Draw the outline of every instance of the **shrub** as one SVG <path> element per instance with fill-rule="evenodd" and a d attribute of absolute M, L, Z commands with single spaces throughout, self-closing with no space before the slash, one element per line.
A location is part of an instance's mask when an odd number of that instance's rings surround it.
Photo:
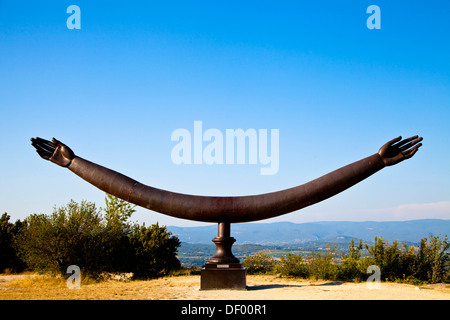
<path fill-rule="evenodd" d="M 105 213 L 104 217 L 105 221 L 105 225 L 103 234 L 104 240 L 109 245 L 104 248 L 107 250 L 106 255 L 107 264 L 104 271 L 115 272 L 126 272 L 132 269 L 133 253 L 133 249 L 130 243 L 129 235 L 136 226 L 131 224 L 129 220 L 135 211 L 135 206 L 123 200 L 108 194 L 106 194 L 105 201 L 106 206 L 103 210 Z"/>
<path fill-rule="evenodd" d="M 105 257 L 108 244 L 104 234 L 100 212 L 96 209 L 95 204 L 83 201 L 79 204 L 71 200 L 67 206 L 58 208 L 49 216 L 42 214 L 31 214 L 25 221 L 27 226 L 18 238 L 17 243 L 21 257 L 32 270 L 49 271 L 65 274 L 68 266 L 73 264 L 79 266 L 85 273 L 95 275 L 102 271 L 107 264 Z"/>
<path fill-rule="evenodd" d="M 313 252 L 310 256 L 305 258 L 301 255 L 290 254 L 281 257 L 281 261 L 276 264 L 275 272 L 288 276 L 329 280 L 347 280 L 354 279 L 358 281 L 366 280 L 369 276 L 367 270 L 370 265 L 379 266 L 382 280 L 395 281 L 404 281 L 416 283 L 450 282 L 450 244 L 446 235 L 444 238 L 436 237 L 430 234 L 429 239 L 425 238 L 421 240 L 419 247 L 409 246 L 405 243 L 401 245 L 397 240 L 391 244 L 380 236 L 374 238 L 374 244 L 364 244 L 368 255 L 362 258 L 363 243 L 361 239 L 357 247 L 352 239 L 347 255 L 342 254 L 340 261 L 337 257 L 336 247 L 332 246 L 324 252 Z"/>
<path fill-rule="evenodd" d="M 287 255 L 282 255 L 280 263 L 276 267 L 276 272 L 284 276 L 288 276 L 305 278 L 309 277 L 309 271 L 305 260 L 301 254 L 297 255 L 291 253 Z"/>
<path fill-rule="evenodd" d="M 314 251 L 308 259 L 307 267 L 309 275 L 309 277 L 312 277 L 316 279 L 332 280 L 336 280 L 339 276 L 339 267 L 334 259 L 336 255 L 336 246 L 328 246 L 326 251 L 322 253 L 315 253 Z"/>
<path fill-rule="evenodd" d="M 403 274 L 405 270 L 401 270 L 400 258 L 401 252 L 399 247 L 399 243 L 396 241 L 394 241 L 391 246 L 386 240 L 380 237 L 375 236 L 374 240 L 374 244 L 370 246 L 366 244 L 366 248 L 371 256 L 371 264 L 376 265 L 380 268 L 381 274 L 382 279 L 387 280 L 393 281 L 397 278 L 399 274 Z"/>
<path fill-rule="evenodd" d="M 353 238 L 349 245 L 349 251 L 348 255 L 342 255 L 341 258 L 342 261 L 339 267 L 339 273 L 338 278 L 341 280 L 351 280 L 349 279 L 360 281 L 364 278 L 366 278 L 365 271 L 367 268 L 364 269 L 363 264 L 361 258 L 361 252 L 363 248 L 362 240 L 360 240 L 358 246 L 355 247 L 354 240 Z"/>
<path fill-rule="evenodd" d="M 25 267 L 25 265 L 19 257 L 16 249 L 14 245 L 15 240 L 23 228 L 23 223 L 18 219 L 15 224 L 9 223 L 10 217 L 6 212 L 0 217 L 0 272 L 18 272 L 22 271 Z"/>
<path fill-rule="evenodd" d="M 446 236 L 442 239 L 431 234 L 430 233 L 429 239 L 425 238 L 422 239 L 414 262 L 414 270 L 413 274 L 414 278 L 421 280 L 430 281 L 431 283 L 444 282 L 450 282 L 450 255 L 448 251 L 450 247 L 450 244 Z"/>
<path fill-rule="evenodd" d="M 148 227 L 138 225 L 130 235 L 130 242 L 133 249 L 133 261 L 132 272 L 134 273 L 133 277 L 141 279 L 146 278 L 153 278 L 169 274 L 171 271 L 179 269 L 181 265 L 177 257 L 177 251 L 181 243 L 177 237 L 172 235 L 165 226 L 160 227 L 158 223 Z"/>
<path fill-rule="evenodd" d="M 247 269 L 247 274 L 260 274 L 269 273 L 274 271 L 275 261 L 272 257 L 270 257 L 267 253 L 263 251 L 259 251 L 252 255 L 245 258 L 242 265 Z"/>
<path fill-rule="evenodd" d="M 393 281 L 407 281 L 416 283 L 425 282 L 431 283 L 446 282 L 450 280 L 449 276 L 450 270 L 449 264 L 450 260 L 449 253 L 450 244 L 446 236 L 442 239 L 429 234 L 429 239 L 423 238 L 420 243 L 419 247 L 409 246 L 405 243 L 400 247 L 398 242 L 394 241 L 391 245 L 381 237 L 376 237 L 373 245 L 365 245 L 371 257 L 365 258 L 365 265 L 374 264 L 380 267 L 382 279 Z"/>
<path fill-rule="evenodd" d="M 38 271 L 48 271 L 65 275 L 68 265 L 78 265 L 85 277 L 98 278 L 105 272 L 126 272 L 133 271 L 136 278 L 155 277 L 166 274 L 180 267 L 180 263 L 176 255 L 180 242 L 177 237 L 171 235 L 165 227 L 160 227 L 156 224 L 149 227 L 129 224 L 129 219 L 134 211 L 134 207 L 127 202 L 107 194 L 106 199 L 105 217 L 101 216 L 102 210 L 96 208 L 95 204 L 85 201 L 77 203 L 72 200 L 65 206 L 55 209 L 51 215 L 37 214 L 30 215 L 25 221 L 24 228 L 17 238 L 16 247 L 22 260 L 27 264 L 30 269 Z"/>

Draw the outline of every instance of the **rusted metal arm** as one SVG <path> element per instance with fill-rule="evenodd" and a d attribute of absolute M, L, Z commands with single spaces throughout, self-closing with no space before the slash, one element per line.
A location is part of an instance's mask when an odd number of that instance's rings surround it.
<path fill-rule="evenodd" d="M 49 160 L 61 166 L 65 167 L 91 184 L 108 193 L 139 206 L 174 217 L 185 219 L 208 222 L 225 222 L 229 223 L 254 221 L 271 218 L 304 208 L 329 198 L 345 190 L 370 176 L 385 167 L 396 164 L 413 156 L 421 145 L 422 138 L 416 136 L 400 141 L 401 137 L 391 140 L 380 148 L 379 152 L 329 173 L 321 177 L 299 186 L 281 191 L 257 195 L 229 197 L 191 195 L 171 192 L 145 185 L 122 174 L 89 161 L 75 155 L 71 149 L 56 139 L 53 142 L 39 138 L 32 139 L 32 144 L 42 158 Z"/>

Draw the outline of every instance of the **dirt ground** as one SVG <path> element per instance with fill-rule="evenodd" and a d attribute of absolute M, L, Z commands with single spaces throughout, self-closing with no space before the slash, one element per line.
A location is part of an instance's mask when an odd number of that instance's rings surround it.
<path fill-rule="evenodd" d="M 450 284 L 443 284 L 416 286 L 407 284 L 389 283 L 381 282 L 379 289 L 369 289 L 366 283 L 317 281 L 280 278 L 273 276 L 247 276 L 247 282 L 248 290 L 219 290 L 203 291 L 199 290 L 200 282 L 200 276 L 189 276 L 171 277 L 145 281 L 107 281 L 96 283 L 82 284 L 80 289 L 68 289 L 63 279 L 42 279 L 42 276 L 32 275 L 0 275 L 0 300 L 14 300 L 18 299 L 27 300 L 63 300 L 67 299 L 74 300 L 156 300 L 251 300 L 392 300 L 450 300 Z"/>

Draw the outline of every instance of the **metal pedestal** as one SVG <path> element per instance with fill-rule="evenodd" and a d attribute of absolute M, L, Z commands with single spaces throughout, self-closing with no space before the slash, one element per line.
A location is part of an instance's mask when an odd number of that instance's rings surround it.
<path fill-rule="evenodd" d="M 216 246 L 216 252 L 214 256 L 210 258 L 201 272 L 201 290 L 235 289 L 236 290 L 246 290 L 246 269 L 242 267 L 238 259 L 232 254 L 231 247 L 236 240 L 230 236 L 230 223 L 226 222 L 222 222 L 218 224 L 218 236 L 212 240 Z"/>

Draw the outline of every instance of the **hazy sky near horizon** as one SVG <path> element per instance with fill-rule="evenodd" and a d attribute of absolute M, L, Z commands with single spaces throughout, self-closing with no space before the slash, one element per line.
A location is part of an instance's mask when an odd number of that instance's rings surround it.
<path fill-rule="evenodd" d="M 127 1 L 120 4 L 110 1 L 54 1 L 24 2 L 0 0 L 0 132 L 2 139 L 0 163 L 0 213 L 8 212 L 13 220 L 22 219 L 32 213 L 48 213 L 72 200 L 89 200 L 103 207 L 105 194 L 65 169 L 40 158 L 30 144 L 30 137 L 56 138 L 67 144 L 79 156 L 120 172 L 148 185 L 176 192 L 205 195 L 244 195 L 265 193 L 299 185 L 376 152 L 386 142 L 400 135 L 407 137 L 418 134 L 424 137 L 423 146 L 413 158 L 396 166 L 387 168 L 339 195 L 303 210 L 265 221 L 398 220 L 433 218 L 450 219 L 450 1 L 230 1 Z M 175 129 L 184 128 L 194 134 L 194 121 L 202 121 L 203 132 L 212 127 L 225 134 L 226 129 L 279 129 L 279 169 L 275 175 L 260 175 L 261 164 L 174 164 L 170 155 L 176 143 L 170 139 Z M 139 208 L 132 219 L 141 222 L 183 226 L 200 225 L 191 221 L 172 218 Z M 366 22 L 370 15 L 365 10 L 375 3 L 381 10 L 381 29 L 368 29 Z M 66 12 L 69 5 L 78 5 L 81 11 L 81 29 L 68 29 L 66 21 L 72 14 Z"/>

